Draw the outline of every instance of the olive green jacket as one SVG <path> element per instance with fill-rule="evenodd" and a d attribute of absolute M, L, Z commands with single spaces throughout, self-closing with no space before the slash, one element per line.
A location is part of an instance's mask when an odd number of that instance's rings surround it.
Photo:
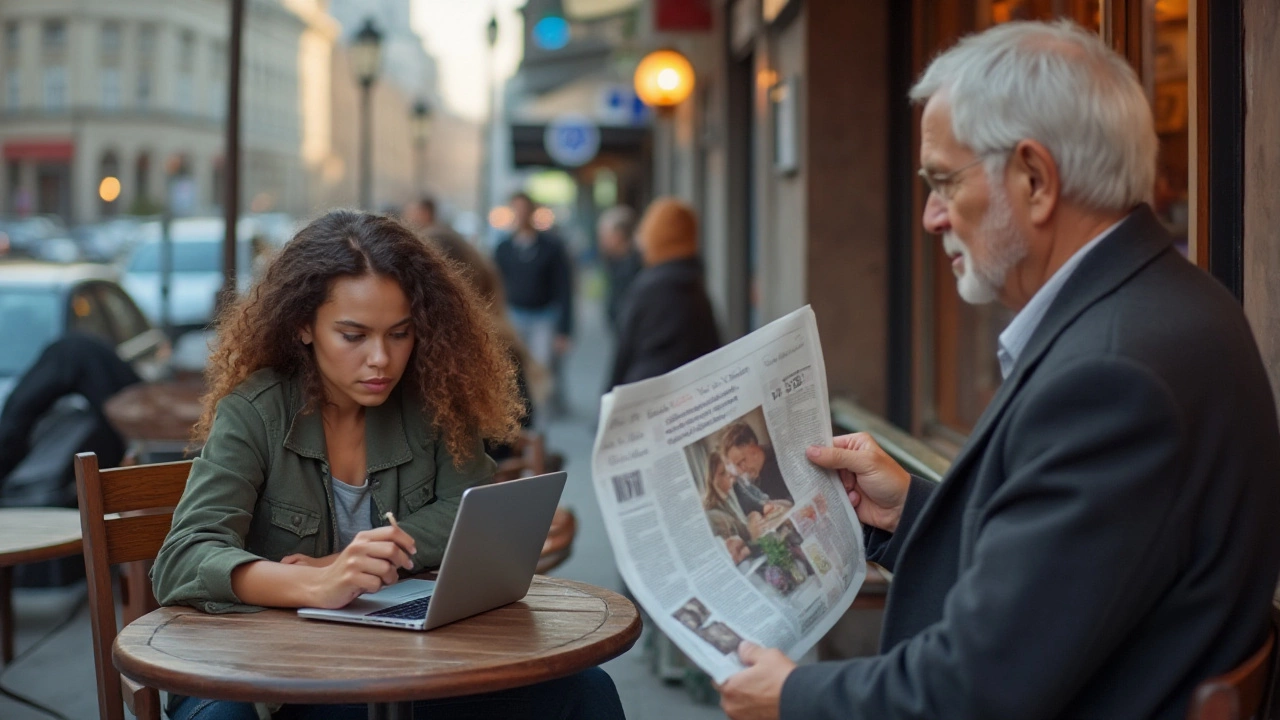
<path fill-rule="evenodd" d="M 174 513 L 172 526 L 150 573 L 156 597 L 162 605 L 187 604 L 211 613 L 256 611 L 262 608 L 241 603 L 231 588 L 231 573 L 236 566 L 261 559 L 276 561 L 295 552 L 318 558 L 336 552 L 337 532 L 324 433 L 320 413 L 305 412 L 300 382 L 264 369 L 251 376 L 218 403 L 212 429 L 199 457 L 195 459 L 185 492 Z M 383 513 L 393 510 L 401 527 L 417 540 L 413 572 L 439 565 L 464 489 L 490 481 L 495 467 L 476 438 L 474 458 L 458 468 L 417 402 L 395 389 L 384 404 L 366 410 L 366 454 L 375 525 L 385 524 Z"/>

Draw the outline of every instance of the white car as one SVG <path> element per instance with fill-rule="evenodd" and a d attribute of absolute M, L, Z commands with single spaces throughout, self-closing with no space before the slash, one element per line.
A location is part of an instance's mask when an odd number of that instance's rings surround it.
<path fill-rule="evenodd" d="M 171 244 L 169 294 L 167 324 L 176 331 L 207 326 L 212 321 L 216 296 L 223 284 L 223 247 L 225 222 L 219 218 L 184 218 L 172 220 L 170 232 Z M 152 322 L 160 327 L 167 323 L 161 297 L 163 252 L 160 222 L 139 225 L 139 238 L 124 267 L 121 283 Z M 250 240 L 258 228 L 250 219 L 241 219 L 237 227 L 237 285 L 239 293 L 246 291 L 252 282 L 252 253 Z"/>

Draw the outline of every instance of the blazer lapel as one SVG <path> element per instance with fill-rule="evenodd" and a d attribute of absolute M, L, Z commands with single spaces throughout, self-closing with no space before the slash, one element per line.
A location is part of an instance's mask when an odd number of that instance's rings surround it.
<path fill-rule="evenodd" d="M 1105 239 L 1098 244 L 1077 267 L 1049 308 L 1008 377 L 1001 385 L 946 474 L 941 486 L 914 527 L 920 527 L 954 483 L 949 481 L 964 474 L 986 446 L 988 438 L 1011 399 L 1025 382 L 1054 341 L 1080 314 L 1116 289 L 1171 245 L 1172 239 L 1149 207 L 1145 203 L 1136 209 Z"/>

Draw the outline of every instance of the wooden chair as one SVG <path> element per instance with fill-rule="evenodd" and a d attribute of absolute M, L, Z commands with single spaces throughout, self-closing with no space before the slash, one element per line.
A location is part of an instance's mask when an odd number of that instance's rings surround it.
<path fill-rule="evenodd" d="M 499 463 L 493 482 L 500 482 L 557 471 L 563 464 L 562 459 L 557 460 L 554 468 L 549 466 L 551 461 L 561 456 L 546 451 L 545 440 L 541 433 L 523 430 L 513 445 L 515 455 Z M 567 508 L 558 507 L 555 514 L 537 566 L 537 572 L 542 575 L 562 564 L 570 555 L 577 528 L 576 516 Z"/>
<path fill-rule="evenodd" d="M 125 625 L 156 606 L 145 568 L 156 556 L 171 526 L 173 511 L 185 488 L 192 462 L 187 461 L 100 470 L 94 453 L 79 453 L 74 462 L 82 527 L 99 709 L 101 720 L 124 720 L 123 704 L 127 704 L 138 720 L 157 720 L 161 717 L 159 693 L 120 676 L 111 661 L 112 645 L 118 632 L 111 567 L 124 564 L 131 577 L 124 620 Z"/>
<path fill-rule="evenodd" d="M 1191 706 L 1188 715 L 1189 720 L 1248 720 L 1252 718 L 1267 720 L 1271 714 L 1265 712 L 1268 699 L 1274 685 L 1275 651 L 1277 628 L 1273 611 L 1273 627 L 1262 647 L 1234 669 L 1225 674 L 1207 680 L 1199 684 L 1193 694 Z"/>

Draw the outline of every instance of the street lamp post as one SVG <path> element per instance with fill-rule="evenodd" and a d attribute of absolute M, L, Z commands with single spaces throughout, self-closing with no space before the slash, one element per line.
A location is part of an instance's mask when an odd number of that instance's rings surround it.
<path fill-rule="evenodd" d="M 416 163 L 415 183 L 417 192 L 422 195 L 426 190 L 426 147 L 430 132 L 431 116 L 431 108 L 426 100 L 422 99 L 415 103 L 412 113 L 412 132 L 415 145 Z"/>
<path fill-rule="evenodd" d="M 493 72 L 494 68 L 494 50 L 498 37 L 499 28 L 496 13 L 490 17 L 486 27 L 486 37 L 488 48 L 485 71 L 485 85 L 487 96 L 486 119 L 482 143 L 483 159 L 478 213 L 481 228 L 486 228 L 488 220 L 488 213 L 492 205 L 491 188 L 493 170 L 493 136 L 495 129 L 495 113 Z"/>
<path fill-rule="evenodd" d="M 372 191 L 373 176 L 372 169 L 372 116 L 371 91 L 380 71 L 382 34 L 374 25 L 372 19 L 368 17 L 362 27 L 356 34 L 351 49 L 351 62 L 361 89 L 361 122 L 359 196 L 360 206 L 366 210 L 373 210 Z"/>

